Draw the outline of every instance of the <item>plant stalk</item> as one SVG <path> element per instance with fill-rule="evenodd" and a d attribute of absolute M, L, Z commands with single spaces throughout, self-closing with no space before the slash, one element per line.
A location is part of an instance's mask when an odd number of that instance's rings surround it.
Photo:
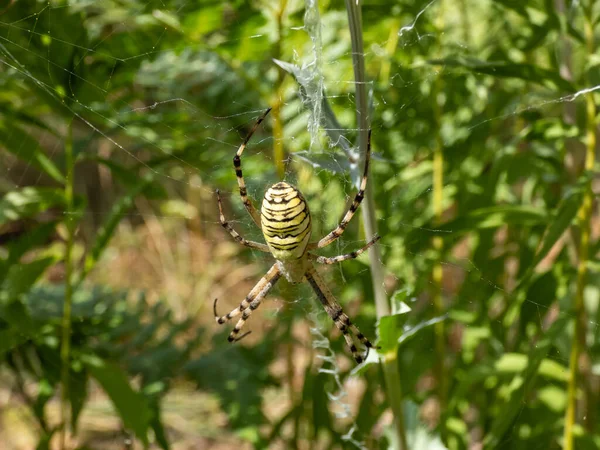
<path fill-rule="evenodd" d="M 273 156 L 277 174 L 280 179 L 283 179 L 285 172 L 285 153 L 283 143 L 283 124 L 281 116 L 281 106 L 283 102 L 283 94 L 284 96 L 283 84 L 285 72 L 281 67 L 277 67 L 277 76 L 275 92 L 275 96 L 272 103 L 273 143 Z M 280 0 L 279 8 L 276 14 L 276 18 L 278 34 L 278 38 L 275 42 L 273 51 L 274 55 L 274 59 L 278 60 L 282 59 L 282 51 L 281 46 L 283 31 L 283 20 L 287 4 L 287 0 Z"/>
<path fill-rule="evenodd" d="M 75 228 L 76 220 L 74 208 L 74 164 L 72 140 L 72 131 L 73 123 L 71 122 L 68 128 L 65 144 L 65 162 L 66 170 L 65 195 L 66 209 L 67 213 L 65 222 L 67 231 L 67 236 L 65 252 L 65 293 L 63 309 L 62 326 L 62 338 L 60 354 L 61 358 L 61 383 L 62 387 L 61 398 L 61 421 L 60 448 L 63 450 L 67 447 L 67 430 L 70 420 L 69 391 L 70 354 L 72 297 L 73 293 L 72 276 L 73 268 L 72 253 L 74 242 Z"/>
<path fill-rule="evenodd" d="M 352 55 L 355 83 L 355 91 L 359 149 L 361 155 L 365 155 L 366 151 L 369 127 L 368 106 L 368 98 L 366 86 L 366 76 L 362 35 L 362 30 L 360 0 L 345 0 L 346 7 L 348 14 L 352 48 Z M 383 370 L 388 394 L 388 399 L 394 415 L 394 422 L 397 441 L 401 450 L 408 450 L 405 431 L 402 404 L 402 394 L 396 354 L 392 354 L 382 359 Z M 379 318 L 390 314 L 390 308 L 384 288 L 384 268 L 382 262 L 380 247 L 376 245 L 368 249 L 377 316 Z M 371 187 L 374 183 L 368 183 L 365 194 L 365 198 L 362 204 L 362 215 L 365 232 L 368 238 L 375 236 L 377 229 L 374 197 Z"/>
<path fill-rule="evenodd" d="M 432 203 L 435 225 L 441 225 L 443 209 L 444 158 L 443 149 L 444 145 L 441 133 L 442 111 L 439 96 L 442 89 L 441 73 L 437 74 L 432 87 L 432 99 L 435 121 L 435 145 L 433 155 L 433 182 Z M 434 326 L 436 355 L 436 375 L 438 399 L 440 408 L 440 434 L 443 442 L 446 443 L 446 430 L 444 416 L 447 401 L 446 370 L 445 360 L 446 350 L 445 321 L 440 321 Z M 443 243 L 441 236 L 435 236 L 432 241 L 436 259 L 432 271 L 434 315 L 440 318 L 445 312 L 442 295 L 443 269 L 442 261 Z M 440 0 L 436 24 L 437 32 L 442 34 L 444 26 L 444 15 L 443 2 Z"/>
<path fill-rule="evenodd" d="M 594 197 L 591 187 L 591 179 L 586 190 L 581 208 L 578 215 L 581 228 L 581 233 L 579 247 L 579 261 L 577 269 L 576 291 L 574 301 L 574 331 L 569 366 L 569 371 L 567 405 L 565 416 L 564 437 L 564 450 L 574 450 L 574 429 L 576 421 L 577 399 L 577 389 L 580 357 L 585 346 L 585 317 L 584 296 L 587 274 L 587 266 L 589 255 L 590 227 Z M 596 136 L 596 107 L 594 102 L 593 93 L 587 93 L 586 98 L 586 153 L 584 171 L 589 174 L 593 169 L 595 160 Z M 587 8 L 584 28 L 588 55 L 594 55 L 594 39 L 592 9 L 591 4 Z"/>

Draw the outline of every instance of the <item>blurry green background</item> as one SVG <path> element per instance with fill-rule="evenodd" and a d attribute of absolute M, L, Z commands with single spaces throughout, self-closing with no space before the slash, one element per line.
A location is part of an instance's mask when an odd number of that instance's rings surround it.
<path fill-rule="evenodd" d="M 238 197 L 232 156 L 258 116 L 268 107 L 275 108 L 244 152 L 244 171 L 251 196 L 259 202 L 267 186 L 283 177 L 297 184 L 310 204 L 316 238 L 335 227 L 355 193 L 348 158 L 318 125 L 309 95 L 324 92 L 349 147 L 357 140 L 355 85 L 347 3 L 336 1 L 187 1 L 11 0 L 0 4 L 0 446 L 6 449 L 402 448 L 418 449 L 600 449 L 600 288 L 597 143 L 600 90 L 600 6 L 591 0 L 514 0 L 360 1 L 374 153 L 370 177 L 385 275 L 384 286 L 394 315 L 377 320 L 368 256 L 320 270 L 338 301 L 397 371 L 391 393 L 377 360 L 356 372 L 348 349 L 308 287 L 280 283 L 246 325 L 254 333 L 233 347 L 225 341 L 230 328 L 215 325 L 211 305 L 217 296 L 222 313 L 234 308 L 273 262 L 269 256 L 240 247 L 219 227 L 214 190 L 221 189 L 232 225 L 248 239 L 262 240 Z M 323 254 L 348 253 L 368 240 L 358 214 L 341 239 Z M 273 60 L 292 64 L 309 78 L 301 84 Z M 390 407 L 399 397 L 403 417 L 395 428 Z M 65 327 L 70 329 L 70 349 L 62 345 Z"/>

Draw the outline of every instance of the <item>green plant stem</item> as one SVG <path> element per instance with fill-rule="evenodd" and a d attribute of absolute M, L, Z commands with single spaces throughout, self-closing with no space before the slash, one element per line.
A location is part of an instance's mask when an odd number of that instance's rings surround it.
<path fill-rule="evenodd" d="M 585 322 L 584 291 L 586 283 L 588 256 L 589 258 L 590 223 L 592 214 L 594 197 L 590 181 L 578 216 L 581 227 L 581 233 L 579 245 L 579 261 L 577 269 L 576 291 L 574 301 L 574 331 L 569 366 L 569 372 L 567 406 L 565 415 L 564 438 L 564 450 L 574 450 L 574 428 L 576 421 L 577 397 L 577 387 L 580 357 L 585 345 Z M 586 141 L 586 153 L 584 170 L 589 174 L 593 169 L 595 158 L 596 136 L 596 108 L 593 97 L 594 93 L 587 93 L 586 98 L 586 118 L 587 122 Z M 594 55 L 594 39 L 592 13 L 592 9 L 590 5 L 587 9 L 585 24 L 585 33 L 588 55 Z"/>
<path fill-rule="evenodd" d="M 67 428 L 70 420 L 69 397 L 70 346 L 71 334 L 71 320 L 72 298 L 73 289 L 72 282 L 72 273 L 73 269 L 72 256 L 72 251 L 74 242 L 75 226 L 76 221 L 74 207 L 74 163 L 72 141 L 72 122 L 69 126 L 65 143 L 65 159 L 66 171 L 65 194 L 66 209 L 67 213 L 65 222 L 67 231 L 67 238 L 65 252 L 65 295 L 63 308 L 62 329 L 62 338 L 60 354 L 61 356 L 61 383 L 62 387 L 61 400 L 61 423 L 60 448 L 64 450 L 66 447 Z"/>
<path fill-rule="evenodd" d="M 390 83 L 390 79 L 391 65 L 392 58 L 396 50 L 399 39 L 400 20 L 396 18 L 391 21 L 390 31 L 385 48 L 386 57 L 382 63 L 380 71 L 380 80 L 381 84 L 386 86 Z"/>
<path fill-rule="evenodd" d="M 356 0 L 345 0 L 346 7 L 348 14 L 352 48 L 352 57 L 355 81 L 357 124 L 359 132 L 359 149 L 361 155 L 365 155 L 369 128 L 368 103 L 362 34 L 361 11 L 360 6 Z M 407 444 L 402 405 L 402 394 L 396 354 L 386 355 L 382 360 L 383 369 L 388 393 L 388 400 L 393 411 L 396 436 L 401 450 L 408 450 Z M 379 318 L 390 314 L 390 308 L 384 288 L 384 268 L 382 262 L 380 247 L 376 244 L 368 250 L 377 316 Z M 365 232 L 368 237 L 375 235 L 377 231 L 375 208 L 375 203 L 370 183 L 367 187 L 362 205 L 362 214 Z"/>
<path fill-rule="evenodd" d="M 461 24 L 463 44 L 465 45 L 469 45 L 471 38 L 471 24 L 469 18 L 469 9 L 468 0 L 459 0 L 459 8 Z"/>
<path fill-rule="evenodd" d="M 432 86 L 432 99 L 435 121 L 435 145 L 433 155 L 433 183 L 432 202 L 435 225 L 441 225 L 443 209 L 444 158 L 443 149 L 444 145 L 441 133 L 442 111 L 439 96 L 442 89 L 442 81 L 441 74 L 438 74 Z M 440 430 L 442 441 L 446 444 L 446 430 L 444 417 L 447 401 L 446 367 L 445 362 L 446 350 L 445 321 L 440 321 L 434 326 L 436 355 L 436 374 L 439 406 L 441 411 Z M 445 312 L 442 295 L 443 269 L 442 263 L 443 241 L 440 236 L 435 236 L 432 242 L 436 259 L 433 266 L 432 272 L 434 315 L 440 318 Z M 436 23 L 437 32 L 442 34 L 444 25 L 444 15 L 443 2 L 440 0 Z"/>
<path fill-rule="evenodd" d="M 277 67 L 277 76 L 275 94 L 272 104 L 273 142 L 273 154 L 275 167 L 279 178 L 283 179 L 285 172 L 285 153 L 283 143 L 283 124 L 281 116 L 281 106 L 283 102 L 283 83 L 285 75 L 285 71 L 281 67 Z M 283 19 L 288 0 L 280 0 L 279 8 L 276 14 L 276 18 L 278 34 L 278 38 L 275 42 L 273 51 L 275 60 L 282 59 L 282 51 L 281 46 L 283 31 Z"/>
<path fill-rule="evenodd" d="M 440 321 L 434 326 L 435 337 L 436 359 L 436 373 L 438 393 L 438 398 L 442 415 L 446 408 L 447 401 L 446 370 L 445 360 L 446 350 L 445 321 Z M 437 317 L 443 316 L 445 312 L 442 296 L 443 268 L 441 259 L 443 250 L 443 239 L 439 236 L 435 236 L 432 243 L 435 253 L 436 260 L 433 267 L 432 273 L 434 313 Z M 433 204 L 436 223 L 441 223 L 443 195 L 443 150 L 441 144 L 441 139 L 438 138 L 438 142 L 434 150 L 433 171 Z M 445 443 L 445 427 L 443 419 L 440 423 L 440 433 Z M 436 133 L 439 138 L 439 130 Z"/>

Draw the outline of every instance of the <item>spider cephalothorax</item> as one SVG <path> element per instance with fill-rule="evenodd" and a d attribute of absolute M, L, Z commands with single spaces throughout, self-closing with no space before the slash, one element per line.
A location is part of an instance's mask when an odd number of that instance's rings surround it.
<path fill-rule="evenodd" d="M 221 225 L 242 245 L 272 254 L 277 261 L 266 274 L 249 293 L 239 306 L 224 316 L 219 316 L 216 311 L 216 298 L 214 304 L 214 312 L 217 323 L 222 324 L 241 313 L 241 317 L 227 338 L 231 342 L 241 339 L 244 335 L 238 336 L 245 322 L 269 291 L 282 275 L 291 283 L 306 281 L 310 284 L 328 314 L 342 333 L 358 364 L 366 358 L 359 354 L 350 332 L 369 350 L 373 346 L 370 342 L 350 320 L 316 271 L 313 262 L 324 264 L 332 264 L 357 257 L 375 243 L 380 237 L 375 237 L 360 249 L 349 254 L 332 257 L 325 257 L 312 254 L 309 250 L 325 247 L 340 237 L 362 201 L 367 181 L 370 156 L 370 130 L 368 141 L 364 172 L 360 187 L 353 202 L 340 223 L 335 229 L 316 243 L 310 243 L 311 231 L 311 218 L 309 208 L 300 191 L 293 186 L 283 181 L 273 185 L 265 192 L 260 215 L 248 197 L 241 166 L 241 155 L 254 132 L 270 111 L 269 108 L 257 121 L 238 150 L 233 160 L 239 187 L 241 199 L 256 225 L 261 228 L 266 244 L 246 240 L 239 235 L 226 220 L 223 211 L 219 191 L 217 195 Z"/>

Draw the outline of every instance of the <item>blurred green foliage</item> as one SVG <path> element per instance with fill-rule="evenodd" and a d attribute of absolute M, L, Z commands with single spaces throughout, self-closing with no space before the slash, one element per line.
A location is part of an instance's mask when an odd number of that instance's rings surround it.
<path fill-rule="evenodd" d="M 341 1 L 320 2 L 321 36 L 315 43 L 304 29 L 304 1 L 49 1 L 24 0 L 3 5 L 0 20 L 0 282 L 0 378 L 20 395 L 36 419 L 40 450 L 48 447 L 61 425 L 48 418 L 47 406 L 60 389 L 60 331 L 65 279 L 52 282 L 52 272 L 63 268 L 66 221 L 77 221 L 75 267 L 69 393 L 73 434 L 89 398 L 91 378 L 108 395 L 122 424 L 123 436 L 132 433 L 140 444 L 168 449 L 171 431 L 160 414 L 163 397 L 185 378 L 218 396 L 231 433 L 259 448 L 351 448 L 354 439 L 370 449 L 400 445 L 388 429 L 386 392 L 376 359 L 353 373 L 338 335 L 330 343 L 339 360 L 327 361 L 308 349 L 309 361 L 299 368 L 294 352 L 305 346 L 291 331 L 294 323 L 306 320 L 306 309 L 290 301 L 270 331 L 257 344 L 226 347 L 224 333 L 208 339 L 195 317 L 177 318 L 166 300 L 151 305 L 142 295 L 96 286 L 90 278 L 108 251 L 120 224 L 139 225 L 136 199 L 148 199 L 158 220 L 166 209 L 186 216 L 187 206 L 195 207 L 202 230 L 215 245 L 222 236 L 205 229 L 217 223 L 211 190 L 236 188 L 230 157 L 260 112 L 276 103 L 281 107 L 271 126 L 283 126 L 287 176 L 296 180 L 309 201 L 318 234 L 335 226 L 353 189 L 346 157 L 334 144 L 350 150 L 355 139 L 352 62 L 346 12 Z M 598 193 L 598 172 L 584 170 L 585 132 L 599 125 L 586 123 L 585 95 L 600 101 L 600 6 L 593 1 L 537 0 L 369 1 L 362 2 L 366 65 L 371 89 L 374 160 L 370 181 L 375 197 L 388 290 L 395 314 L 376 323 L 367 260 L 350 261 L 327 275 L 340 301 L 349 307 L 360 298 L 356 322 L 368 336 L 379 334 L 380 352 L 397 356 L 410 449 L 562 449 L 580 227 L 579 210 L 590 185 Z M 579 380 L 577 449 L 600 448 L 600 363 L 600 276 L 597 212 L 593 218 L 585 302 L 584 352 Z M 268 124 L 256 134 L 243 164 L 251 195 L 259 200 L 266 185 L 278 178 Z M 64 145 L 70 123 L 74 134 L 76 197 L 73 211 L 66 210 Z M 315 74 L 322 76 L 326 99 L 324 117 L 317 118 L 330 132 L 308 134 L 307 94 L 321 93 Z M 432 152 L 441 141 L 443 156 L 443 215 L 439 221 L 432 207 Z M 352 376 L 361 380 L 362 390 L 350 401 L 359 407 L 350 420 L 335 418 L 341 401 L 334 398 Z M 434 315 L 432 268 L 442 262 L 441 293 L 446 314 Z M 446 353 L 436 353 L 434 324 L 445 322 Z M 351 244 L 365 238 L 355 222 L 343 236 Z M 594 41 L 586 50 L 585 21 L 591 22 Z M 203 190 L 202 204 L 193 204 L 193 186 Z M 240 201 L 232 200 L 233 216 L 244 217 Z M 302 293 L 281 288 L 281 296 L 292 300 Z M 100 181 L 105 170 L 110 174 L 110 187 Z M 290 390 L 286 403 L 272 398 Z M 441 248 L 431 244 L 436 235 L 444 241 Z M 439 395 L 440 380 L 444 380 L 445 400 Z M 435 372 L 441 357 L 444 373 Z M 330 252 L 345 252 L 345 243 Z"/>

